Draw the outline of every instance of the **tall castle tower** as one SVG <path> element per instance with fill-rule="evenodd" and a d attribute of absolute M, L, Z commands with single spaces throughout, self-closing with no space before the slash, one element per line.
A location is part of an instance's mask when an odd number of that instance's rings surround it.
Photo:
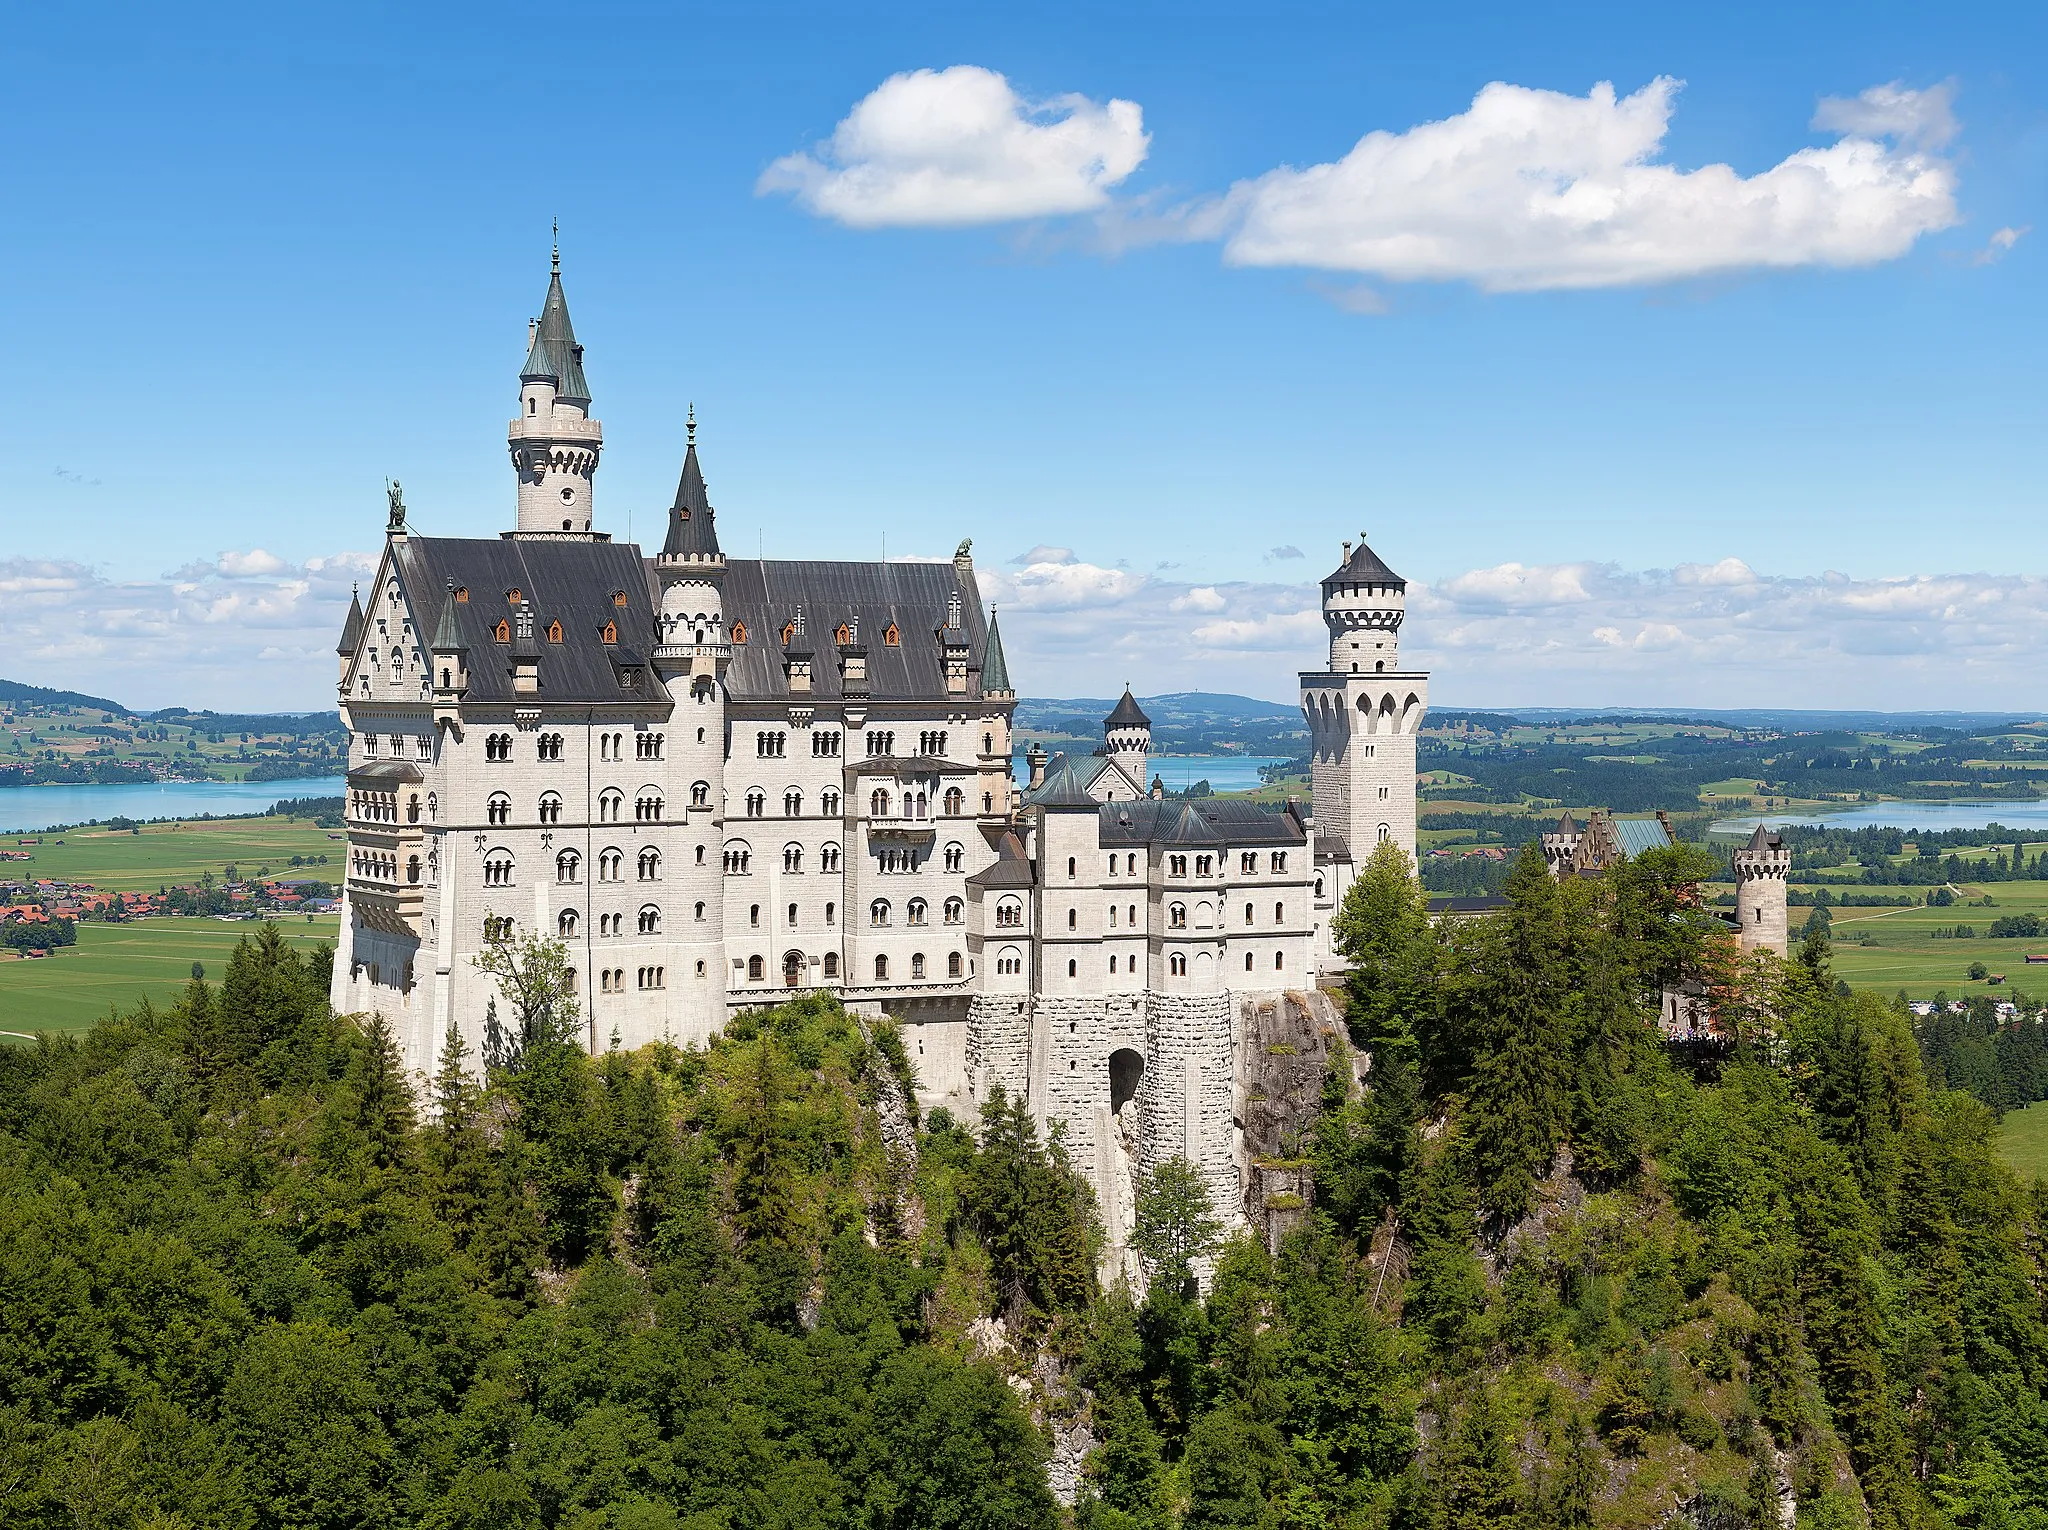
<path fill-rule="evenodd" d="M 1740 944 L 1745 951 L 1766 947 L 1781 957 L 1787 956 L 1789 933 L 1787 885 L 1792 856 L 1778 835 L 1768 833 L 1760 823 L 1747 845 L 1733 852 Z"/>
<path fill-rule="evenodd" d="M 516 537 L 533 539 L 592 540 L 592 488 L 603 445 L 602 424 L 589 417 L 590 395 L 583 369 L 583 347 L 576 341 L 562 286 L 557 245 L 542 315 L 530 324 L 529 353 L 521 372 L 520 413 L 509 425 L 509 450 L 518 481 Z"/>
<path fill-rule="evenodd" d="M 661 589 L 652 664 L 674 705 L 670 733 L 676 777 L 691 782 L 686 810 L 688 851 L 679 874 L 688 881 L 682 905 L 698 911 L 687 926 L 678 972 L 706 969 L 716 981 L 686 988 L 706 1005 L 704 1014 L 687 1016 L 678 1033 L 706 1034 L 724 1022 L 725 957 L 720 846 L 723 826 L 726 693 L 724 678 L 731 659 L 723 594 L 727 567 L 716 533 L 714 516 L 698 460 L 693 408 L 687 424 L 688 444 L 665 539 L 654 565 Z"/>
<path fill-rule="evenodd" d="M 1128 686 L 1112 712 L 1104 721 L 1105 741 L 1103 752 L 1106 758 L 1118 766 L 1134 785 L 1139 796 L 1146 794 L 1148 780 L 1147 769 L 1151 741 L 1150 720 L 1139 706 Z"/>
<path fill-rule="evenodd" d="M 1311 734 L 1312 798 L 1319 842 L 1341 836 L 1353 865 L 1362 863 L 1381 840 L 1397 842 L 1413 861 L 1416 854 L 1416 743 L 1427 709 L 1427 673 L 1401 670 L 1398 654 L 1399 631 L 1405 615 L 1405 582 L 1361 540 L 1355 549 L 1346 541 L 1340 566 L 1321 582 L 1323 613 L 1330 640 L 1328 669 L 1300 674 L 1302 704 Z"/>

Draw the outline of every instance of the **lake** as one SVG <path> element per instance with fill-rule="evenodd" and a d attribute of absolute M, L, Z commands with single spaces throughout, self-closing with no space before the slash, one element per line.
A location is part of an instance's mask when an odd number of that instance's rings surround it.
<path fill-rule="evenodd" d="M 56 825 L 124 817 L 138 821 L 261 813 L 280 799 L 342 796 L 343 777 L 328 776 L 260 782 L 173 782 L 142 784 L 56 785 L 0 788 L 0 833 L 36 831 Z"/>
<path fill-rule="evenodd" d="M 1147 761 L 1151 774 L 1159 776 L 1168 790 L 1180 790 L 1206 779 L 1214 792 L 1254 791 L 1263 784 L 1259 772 L 1261 766 L 1280 763 L 1288 757 L 1239 755 L 1219 756 L 1179 756 L 1154 754 Z M 1028 781 L 1029 769 L 1022 751 L 1013 756 L 1013 775 L 1020 785 Z"/>
<path fill-rule="evenodd" d="M 1716 821 L 1711 829 L 1721 832 L 1749 832 L 1759 823 L 1772 828 L 1788 824 L 1856 829 L 1873 826 L 1931 830 L 1982 829 L 1994 823 L 2019 830 L 2038 828 L 2048 832 L 2048 799 L 2025 801 L 1992 801 L 1982 800 L 1936 801 L 1909 800 L 1845 805 L 1839 810 L 1767 812 L 1739 815 Z"/>

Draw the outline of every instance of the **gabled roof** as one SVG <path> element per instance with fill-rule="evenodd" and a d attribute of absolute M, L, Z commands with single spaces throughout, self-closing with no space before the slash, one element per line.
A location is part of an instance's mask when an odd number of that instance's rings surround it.
<path fill-rule="evenodd" d="M 991 609 L 987 632 L 985 655 L 982 666 L 981 687 L 984 693 L 1014 691 L 1008 673 L 995 612 Z"/>
<path fill-rule="evenodd" d="M 336 652 L 342 658 L 352 658 L 358 649 L 366 623 L 366 618 L 356 590 L 352 586 L 351 603 Z"/>
<path fill-rule="evenodd" d="M 1130 689 L 1127 685 L 1115 708 L 1104 722 L 1105 731 L 1133 728 L 1150 728 L 1151 721 L 1138 705 Z"/>
<path fill-rule="evenodd" d="M 724 607 L 729 630 L 744 623 L 748 641 L 734 642 L 726 682 L 735 701 L 783 701 L 790 693 L 778 634 L 799 608 L 805 611 L 808 634 L 823 655 L 812 671 L 810 696 L 822 702 L 843 698 L 842 657 L 865 654 L 869 698 L 876 702 L 895 700 L 937 701 L 948 697 L 944 647 L 936 635 L 944 630 L 951 596 L 961 595 L 962 625 L 948 640 L 966 644 L 969 670 L 985 668 L 986 628 L 977 592 L 952 563 L 843 562 L 729 559 L 724 585 Z M 857 625 L 859 643 L 843 647 L 834 638 L 841 625 Z M 891 645 L 884 636 L 893 625 L 899 640 Z"/>
<path fill-rule="evenodd" d="M 692 438 L 688 445 L 674 501 L 670 511 L 666 538 L 660 551 L 665 556 L 716 557 L 721 551 L 715 529 L 715 519 L 699 464 L 691 423 Z"/>
<path fill-rule="evenodd" d="M 1057 767 L 1050 772 L 1041 786 L 1026 794 L 1026 805 L 1050 808 L 1097 808 L 1098 800 L 1091 795 L 1074 762 L 1063 757 Z"/>
<path fill-rule="evenodd" d="M 967 878 L 969 885 L 1000 888 L 1028 888 L 1036 884 L 1035 869 L 1024 848 L 1021 838 L 1013 829 L 1003 833 L 997 844 L 997 858 L 988 868 Z"/>
<path fill-rule="evenodd" d="M 1391 569 L 1362 539 L 1344 562 L 1321 582 L 1325 587 L 1341 583 L 1388 584 L 1405 591 L 1405 580 Z"/>
<path fill-rule="evenodd" d="M 1193 846 L 1238 845 L 1302 845 L 1307 833 L 1296 811 L 1269 811 L 1253 801 L 1213 798 L 1172 800 L 1148 799 L 1100 804 L 1099 843 L 1106 847 L 1150 845 Z"/>
<path fill-rule="evenodd" d="M 506 603 L 505 592 L 516 588 L 542 628 L 558 619 L 564 632 L 562 643 L 541 642 L 542 686 L 537 696 L 518 698 L 549 704 L 642 703 L 666 700 L 666 693 L 638 653 L 653 638 L 655 614 L 648 569 L 631 545 L 603 542 L 409 537 L 391 548 L 395 564 L 414 611 L 435 611 L 434 650 L 467 649 L 470 685 L 465 702 L 512 701 L 512 644 L 497 644 L 493 630 L 500 619 L 516 622 L 519 611 Z M 619 641 L 608 648 L 601 635 L 609 622 Z M 457 601 L 452 587 L 467 588 L 469 600 Z M 621 670 L 634 670 L 630 685 L 621 683 Z"/>

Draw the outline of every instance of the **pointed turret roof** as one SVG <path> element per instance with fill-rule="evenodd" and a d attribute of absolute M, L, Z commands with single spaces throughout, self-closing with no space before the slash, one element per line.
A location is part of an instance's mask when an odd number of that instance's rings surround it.
<path fill-rule="evenodd" d="M 1745 848 L 1751 852 L 1763 852 L 1777 847 L 1780 842 L 1779 836 L 1769 832 L 1765 825 L 1760 822 L 1756 827 L 1752 836 Z"/>
<path fill-rule="evenodd" d="M 994 610 L 991 609 L 982 674 L 982 689 L 984 693 L 1014 691 L 1007 670 L 1006 659 Z"/>
<path fill-rule="evenodd" d="M 704 557 L 717 557 L 721 552 L 715 529 L 715 516 L 710 504 L 694 441 L 694 417 L 689 424 L 690 438 L 675 497 L 669 516 L 667 535 L 661 550 L 664 556 L 686 555 Z"/>
<path fill-rule="evenodd" d="M 456 586 L 452 580 L 447 583 L 444 600 L 430 646 L 433 653 L 458 652 L 464 649 L 456 616 Z"/>
<path fill-rule="evenodd" d="M 346 617 L 341 637 L 336 652 L 343 657 L 353 657 L 359 645 L 367 621 L 356 590 L 352 586 L 351 605 Z"/>
<path fill-rule="evenodd" d="M 1130 728 L 1150 728 L 1151 721 L 1138 705 L 1128 685 L 1115 708 L 1104 723 L 1105 731 Z"/>
<path fill-rule="evenodd" d="M 521 381 L 551 379 L 556 383 L 557 397 L 565 402 L 589 405 L 590 395 L 582 364 L 582 346 L 576 342 L 556 259 L 541 316 L 536 325 Z"/>
<path fill-rule="evenodd" d="M 1325 578 L 1323 584 L 1348 583 L 1389 584 L 1404 590 L 1406 581 L 1396 573 L 1362 540 L 1338 568 Z"/>

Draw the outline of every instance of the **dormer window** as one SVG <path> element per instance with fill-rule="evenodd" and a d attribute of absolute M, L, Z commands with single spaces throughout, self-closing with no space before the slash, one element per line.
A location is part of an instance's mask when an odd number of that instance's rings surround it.
<path fill-rule="evenodd" d="M 511 628 L 508 620 L 502 619 L 495 625 L 494 634 L 495 641 L 502 644 L 508 644 L 511 639 Z"/>
<path fill-rule="evenodd" d="M 624 589 L 613 592 L 612 600 L 615 607 L 623 608 L 628 605 L 628 595 Z"/>
<path fill-rule="evenodd" d="M 835 631 L 835 643 L 839 646 L 849 646 L 854 642 L 851 627 L 847 624 L 842 623 Z"/>
<path fill-rule="evenodd" d="M 469 593 L 466 587 L 458 586 L 454 592 L 454 598 L 457 603 L 468 603 L 469 597 Z"/>
<path fill-rule="evenodd" d="M 515 606 L 523 604 L 523 593 L 519 588 L 515 587 L 507 591 L 507 604 Z"/>
<path fill-rule="evenodd" d="M 548 641 L 555 644 L 560 644 L 563 640 L 563 631 L 559 621 L 551 621 L 547 630 Z"/>
<path fill-rule="evenodd" d="M 732 642 L 737 645 L 743 645 L 748 641 L 746 624 L 742 621 L 734 623 L 732 629 Z"/>
<path fill-rule="evenodd" d="M 796 634 L 796 627 L 793 620 L 785 623 L 781 631 L 782 643 L 787 646 L 791 643 Z"/>
<path fill-rule="evenodd" d="M 606 646 L 615 645 L 617 641 L 617 629 L 615 623 L 608 621 L 601 630 L 601 640 Z"/>
<path fill-rule="evenodd" d="M 883 637 L 885 646 L 900 646 L 900 631 L 896 624 L 892 622 L 885 630 Z"/>

